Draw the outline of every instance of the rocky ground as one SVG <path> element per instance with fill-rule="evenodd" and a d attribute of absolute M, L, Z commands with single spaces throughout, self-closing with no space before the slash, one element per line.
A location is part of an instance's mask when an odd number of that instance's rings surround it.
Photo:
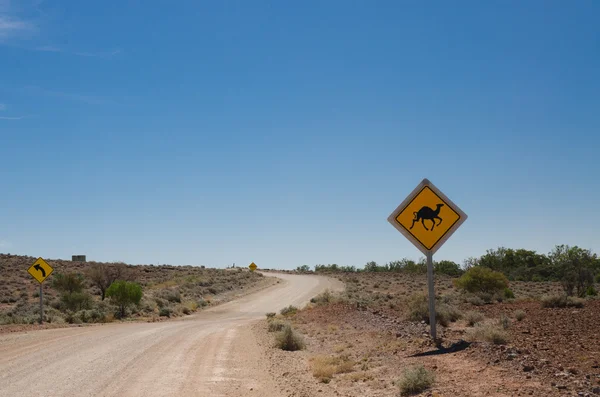
<path fill-rule="evenodd" d="M 348 287 L 346 294 L 353 296 L 334 303 L 313 305 L 286 319 L 305 337 L 307 348 L 300 352 L 284 352 L 273 347 L 273 333 L 266 332 L 267 320 L 256 326 L 254 332 L 267 338 L 263 345 L 273 362 L 270 370 L 291 396 L 399 396 L 396 381 L 407 367 L 420 363 L 435 374 L 436 382 L 420 396 L 589 396 L 600 395 L 600 339 L 598 335 L 600 316 L 600 300 L 586 300 L 584 308 L 544 309 L 536 298 L 543 294 L 560 292 L 560 285 L 552 283 L 510 285 L 519 299 L 482 305 L 457 300 L 456 306 L 463 314 L 469 311 L 479 311 L 489 322 L 505 318 L 507 341 L 504 345 L 476 339 L 470 333 L 471 328 L 464 319 L 451 323 L 446 327 L 437 326 L 445 348 L 464 339 L 472 342 L 466 349 L 447 354 L 414 356 L 438 350 L 428 338 L 429 327 L 423 322 L 407 320 L 405 298 L 424 287 L 422 277 L 379 275 L 373 279 L 366 275 L 352 275 L 346 280 Z M 325 377 L 319 371 L 319 363 L 324 360 L 339 363 L 338 373 Z M 456 293 L 451 286 L 451 280 L 441 277 L 437 281 L 443 294 Z M 524 317 L 519 321 L 514 313 L 524 311 Z"/>

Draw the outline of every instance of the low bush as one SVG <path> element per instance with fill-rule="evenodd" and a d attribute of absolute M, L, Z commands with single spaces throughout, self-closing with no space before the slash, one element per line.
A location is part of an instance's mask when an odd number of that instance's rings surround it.
<path fill-rule="evenodd" d="M 327 290 L 322 293 L 318 295 L 310 300 L 312 304 L 313 303 L 319 305 L 325 305 L 330 303 L 333 302 L 333 294 L 328 290 Z"/>
<path fill-rule="evenodd" d="M 506 316 L 503 313 L 498 321 L 498 325 L 505 330 L 510 328 L 510 327 L 512 324 L 511 319 Z"/>
<path fill-rule="evenodd" d="M 298 308 L 292 305 L 288 306 L 288 307 L 281 309 L 280 314 L 286 316 L 290 315 L 294 315 L 297 313 L 298 309 Z"/>
<path fill-rule="evenodd" d="M 268 319 L 273 319 L 276 315 L 276 313 L 274 312 L 268 312 L 270 313 L 266 313 L 267 320 Z"/>
<path fill-rule="evenodd" d="M 593 287 L 595 286 L 589 286 L 586 291 L 586 296 L 597 296 L 598 294 L 597 290 Z"/>
<path fill-rule="evenodd" d="M 484 300 L 480 297 L 476 295 L 469 295 L 465 297 L 465 301 L 475 306 L 482 306 L 486 304 Z"/>
<path fill-rule="evenodd" d="M 422 365 L 417 366 L 405 369 L 405 370 L 402 376 L 396 383 L 400 389 L 401 395 L 408 395 L 420 393 L 431 387 L 435 381 L 435 375 L 431 372 L 425 369 Z"/>
<path fill-rule="evenodd" d="M 580 308 L 584 306 L 584 302 L 582 299 L 573 297 L 568 297 L 564 295 L 546 295 L 541 298 L 542 308 L 562 308 L 571 307 Z"/>
<path fill-rule="evenodd" d="M 492 322 L 486 322 L 478 324 L 473 328 L 468 331 L 467 336 L 469 340 L 476 341 L 486 341 L 494 344 L 501 345 L 508 343 L 508 335 L 505 330 L 496 324 Z"/>
<path fill-rule="evenodd" d="M 492 270 L 486 267 L 480 266 L 474 266 L 468 270 L 459 278 L 454 281 L 454 285 L 458 288 L 467 292 L 475 293 L 479 292 L 490 293 L 492 294 L 496 292 L 501 291 L 509 287 L 508 280 L 504 274 Z"/>
<path fill-rule="evenodd" d="M 294 351 L 303 350 L 305 347 L 305 343 L 301 335 L 300 335 L 287 323 L 277 335 L 276 340 L 276 346 L 281 349 L 287 351 Z"/>
<path fill-rule="evenodd" d="M 473 326 L 483 321 L 485 316 L 481 313 L 476 311 L 468 311 L 470 312 L 466 312 L 464 316 L 467 322 L 468 326 Z"/>
<path fill-rule="evenodd" d="M 415 294 L 410 298 L 408 305 L 409 310 L 408 319 L 411 321 L 424 321 L 429 325 L 429 308 L 428 297 L 424 294 Z M 462 314 L 457 308 L 449 304 L 441 302 L 436 302 L 436 322 L 444 326 L 448 326 L 449 322 L 454 322 L 461 318 Z"/>
<path fill-rule="evenodd" d="M 271 321 L 269 321 L 268 328 L 268 332 L 277 332 L 283 330 L 286 324 L 285 322 L 275 319 Z"/>
<path fill-rule="evenodd" d="M 168 307 L 161 307 L 159 311 L 159 316 L 164 317 L 170 317 L 172 313 L 172 310 Z"/>
<path fill-rule="evenodd" d="M 595 282 L 600 284 L 600 273 L 598 273 L 595 278 Z"/>
<path fill-rule="evenodd" d="M 513 292 L 510 288 L 505 288 L 504 291 L 504 298 L 509 299 L 514 299 L 515 297 L 514 293 Z"/>
<path fill-rule="evenodd" d="M 324 383 L 328 383 L 331 378 L 336 374 L 352 372 L 355 363 L 345 356 L 339 357 L 321 356 L 317 356 L 310 359 L 313 375 L 315 377 Z"/>
<path fill-rule="evenodd" d="M 521 310 L 516 310 L 514 313 L 514 315 L 517 321 L 522 321 L 526 316 L 526 315 L 525 311 Z"/>

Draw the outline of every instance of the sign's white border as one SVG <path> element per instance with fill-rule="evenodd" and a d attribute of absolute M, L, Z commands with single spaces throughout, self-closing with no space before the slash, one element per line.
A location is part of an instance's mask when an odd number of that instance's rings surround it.
<path fill-rule="evenodd" d="M 467 219 L 467 215 L 453 202 L 434 185 L 426 177 L 406 198 L 392 213 L 387 220 L 393 226 L 402 234 L 425 255 L 433 255 Z M 437 195 L 447 203 L 460 217 L 460 218 L 431 249 L 428 249 L 421 243 L 396 220 L 397 217 L 405 208 L 417 195 L 424 187 L 428 187 Z"/>

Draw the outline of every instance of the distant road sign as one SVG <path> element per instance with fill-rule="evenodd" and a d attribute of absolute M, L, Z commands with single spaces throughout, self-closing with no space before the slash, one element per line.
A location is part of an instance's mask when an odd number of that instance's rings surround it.
<path fill-rule="evenodd" d="M 28 270 L 29 274 L 36 279 L 39 283 L 43 283 L 50 275 L 54 270 L 45 260 L 40 257 L 34 262 Z"/>
<path fill-rule="evenodd" d="M 256 270 L 258 266 L 253 262 L 249 265 L 249 269 L 252 271 L 255 271 Z"/>
<path fill-rule="evenodd" d="M 424 179 L 408 196 L 388 218 L 389 222 L 420 250 L 426 255 L 433 255 L 460 226 L 467 218 L 466 214 L 428 180 Z"/>

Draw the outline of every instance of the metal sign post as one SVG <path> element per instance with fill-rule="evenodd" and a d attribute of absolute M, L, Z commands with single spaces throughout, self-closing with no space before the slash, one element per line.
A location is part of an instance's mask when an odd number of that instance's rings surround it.
<path fill-rule="evenodd" d="M 39 323 L 42 324 L 43 322 L 43 285 L 44 284 L 40 283 L 39 298 L 40 296 L 40 318 Z"/>
<path fill-rule="evenodd" d="M 40 324 L 44 323 L 43 322 L 43 282 L 50 276 L 54 269 L 45 261 L 40 257 L 32 264 L 28 270 L 28 273 L 35 279 L 39 282 L 40 286 L 39 292 L 40 304 Z"/>
<path fill-rule="evenodd" d="M 388 218 L 389 222 L 426 256 L 427 262 L 430 330 L 433 340 L 437 337 L 436 330 L 435 301 L 433 263 L 433 255 L 449 238 L 468 217 L 465 213 L 428 180 L 424 179 L 392 213 Z"/>

